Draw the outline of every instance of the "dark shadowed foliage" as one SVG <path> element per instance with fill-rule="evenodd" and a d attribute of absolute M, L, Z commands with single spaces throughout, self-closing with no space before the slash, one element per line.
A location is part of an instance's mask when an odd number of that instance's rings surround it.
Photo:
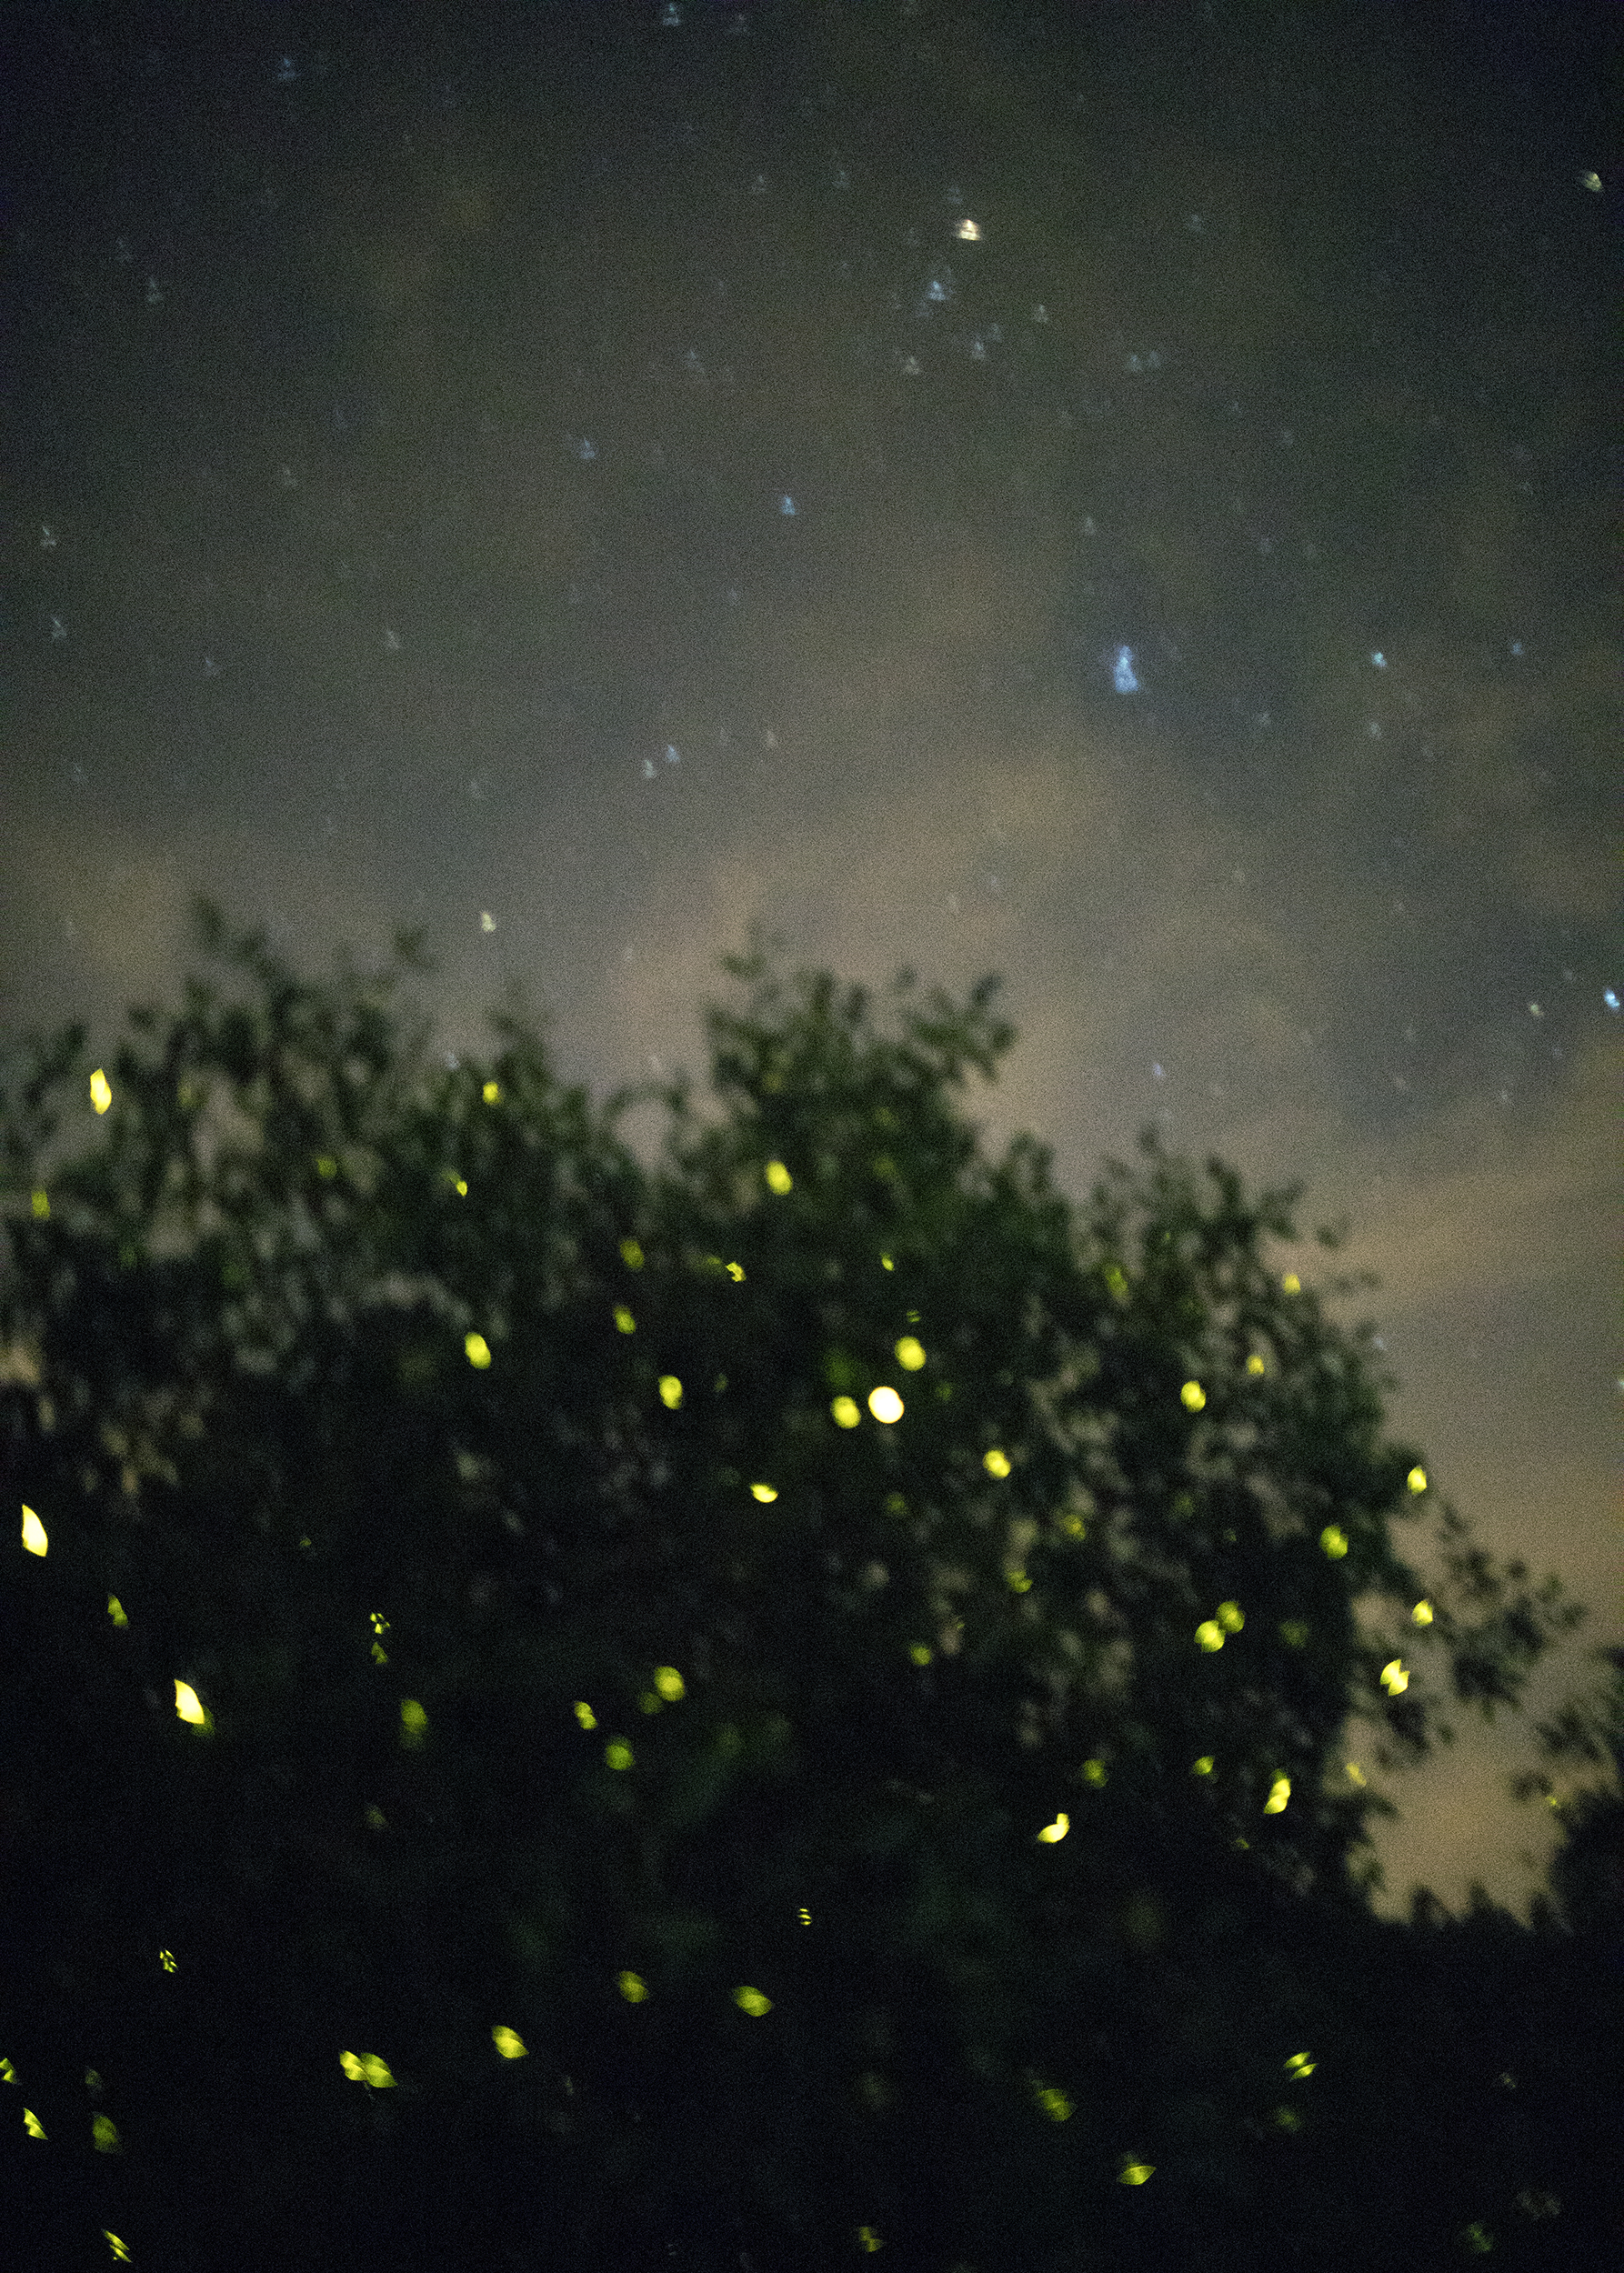
<path fill-rule="evenodd" d="M 748 1005 L 711 1013 L 713 1107 L 668 1087 L 669 1144 L 648 1173 L 616 1134 L 632 1090 L 596 1113 L 516 1014 L 482 1065 L 437 1059 L 389 974 L 309 983 L 206 913 L 203 937 L 233 982 L 143 1014 L 94 1079 L 79 1031 L 15 1047 L 4 1075 L 3 1454 L 14 1540 L 5 1555 L 3 2158 L 21 2264 L 164 2266 L 823 2268 L 882 2250 L 896 2273 L 1298 2263 L 1395 2272 L 1484 2254 L 1528 2268 L 1604 2258 L 1621 2230 L 1599 2110 L 1617 2087 L 1620 1986 L 1576 1834 L 1569 1916 L 1382 1925 L 1368 1911 L 1370 1795 L 1349 1757 L 1419 1758 L 1456 1703 L 1515 1706 L 1528 1667 L 1578 1614 L 1555 1583 L 1493 1564 L 1384 1423 L 1368 1327 L 1348 1333 L 1279 1257 L 1297 1198 L 1168 1158 L 1151 1137 L 1076 1208 L 1029 1137 L 988 1162 L 957 1100 L 1013 1042 L 982 980 L 962 1007 L 898 979 L 895 1036 L 827 974 L 780 983 L 760 945 L 728 966 Z M 1431 1520 L 1449 1585 L 1430 1599 L 1398 1545 L 1403 1526 Z"/>

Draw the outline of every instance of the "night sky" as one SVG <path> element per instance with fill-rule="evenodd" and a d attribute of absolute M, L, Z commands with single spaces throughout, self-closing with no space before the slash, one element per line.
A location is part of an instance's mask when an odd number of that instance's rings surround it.
<path fill-rule="evenodd" d="M 89 1015 L 99 1047 L 131 1000 L 178 993 L 192 896 L 206 890 L 312 969 L 425 926 L 445 1049 L 480 1046 L 483 1011 L 521 981 L 566 1076 L 594 1091 L 706 1063 L 697 1014 L 758 915 L 801 963 L 882 987 L 901 963 L 955 990 L 996 969 L 1021 1040 L 971 1108 L 996 1148 L 1028 1127 L 1077 1197 L 1152 1117 L 1176 1150 L 1308 1187 L 1298 1222 L 1351 1221 L 1341 1259 L 1305 1243 L 1305 1275 L 1372 1267 L 1383 1283 L 1340 1311 L 1376 1319 L 1398 1382 L 1390 1419 L 1492 1550 L 1561 1572 L 1592 1615 L 1529 1691 L 1538 1712 L 1588 1679 L 1587 1650 L 1624 1636 L 1619 1481 L 1621 953 L 1618 537 L 1620 74 L 1610 8 L 987 0 L 145 8 L 9 0 L 1 54 L 0 1028 Z M 1503 1717 L 1409 1776 L 1372 1776 L 1405 1812 L 1378 1835 L 1394 1912 L 1419 1878 L 1458 1908 L 1471 1878 L 1519 1908 L 1551 1837 L 1549 1815 L 1505 1791 L 1532 1743 Z M 627 1126 L 647 1158 L 662 1124 L 647 1106 Z"/>

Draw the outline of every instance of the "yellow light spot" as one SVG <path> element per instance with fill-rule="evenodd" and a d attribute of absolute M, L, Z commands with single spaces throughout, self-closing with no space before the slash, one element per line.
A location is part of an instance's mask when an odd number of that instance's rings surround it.
<path fill-rule="evenodd" d="M 1281 1284 L 1284 1292 L 1289 1295 L 1296 1295 L 1301 1291 L 1301 1281 L 1295 1272 L 1288 1272 L 1283 1276 Z"/>
<path fill-rule="evenodd" d="M 1306 1647 L 1308 1639 L 1309 1630 L 1306 1621 L 1288 1619 L 1280 1622 L 1278 1629 L 1282 1639 L 1291 1647 L 1300 1649 Z"/>
<path fill-rule="evenodd" d="M 482 1099 L 487 1105 L 495 1105 L 500 1101 L 501 1092 L 499 1083 L 495 1079 L 488 1079 L 482 1086 Z"/>
<path fill-rule="evenodd" d="M 614 1771 L 620 1772 L 629 1769 L 634 1763 L 634 1757 L 631 1747 L 623 1739 L 611 1739 L 605 1747 L 605 1757 L 606 1765 Z"/>
<path fill-rule="evenodd" d="M 0 2079 L 14 2084 L 18 2080 L 9 2058 L 0 2058 Z"/>
<path fill-rule="evenodd" d="M 113 2119 L 105 2114 L 97 2114 L 93 2118 L 92 2129 L 94 2145 L 96 2151 L 105 2153 L 115 2153 L 121 2150 L 118 2132 Z"/>
<path fill-rule="evenodd" d="M 617 1986 L 621 1994 L 629 2002 L 636 2003 L 646 2000 L 648 1993 L 643 1979 L 634 1972 L 623 1969 L 617 1977 Z"/>
<path fill-rule="evenodd" d="M 628 1335 L 636 1331 L 636 1323 L 633 1314 L 627 1307 L 622 1304 L 618 1304 L 614 1307 L 613 1316 L 617 1328 L 623 1335 Z"/>
<path fill-rule="evenodd" d="M 1146 2184 L 1156 2168 L 1146 2163 L 1128 2162 L 1119 2175 L 1119 2184 L 1137 2186 Z"/>
<path fill-rule="evenodd" d="M 1231 1600 L 1220 1604 L 1215 1614 L 1217 1620 L 1228 1634 L 1241 1631 L 1245 1623 L 1244 1615 L 1237 1603 Z"/>
<path fill-rule="evenodd" d="M 527 2048 L 516 2032 L 510 2028 L 499 2025 L 492 2028 L 493 2042 L 501 2058 L 510 2060 L 527 2057 Z"/>
<path fill-rule="evenodd" d="M 597 1726 L 596 1718 L 590 1707 L 586 1702 L 579 1700 L 575 1703 L 573 1709 L 578 1723 L 583 1729 L 589 1731 L 596 1729 Z"/>
<path fill-rule="evenodd" d="M 761 2017 L 772 2008 L 772 2001 L 757 1989 L 748 1986 L 740 1986 L 733 1991 L 734 2003 L 752 2017 Z"/>
<path fill-rule="evenodd" d="M 894 1271 L 895 1267 L 893 1259 L 888 1254 L 882 1254 L 880 1257 L 882 1267 L 888 1272 Z"/>
<path fill-rule="evenodd" d="M 1195 1631 L 1195 1638 L 1201 1648 L 1209 1653 L 1224 1648 L 1226 1638 L 1223 1628 L 1214 1620 L 1208 1620 L 1201 1623 Z"/>
<path fill-rule="evenodd" d="M 1317 2064 L 1308 2054 L 1300 2052 L 1289 2057 L 1284 2064 L 1287 2071 L 1300 2078 L 1305 2078 L 1315 2071 Z"/>
<path fill-rule="evenodd" d="M 627 1267 L 637 1270 L 643 1267 L 645 1257 L 643 1249 L 635 1238 L 627 1237 L 620 1242 L 619 1252 Z"/>
<path fill-rule="evenodd" d="M 1250 1377 L 1261 1377 L 1266 1371 L 1265 1360 L 1261 1355 L 1253 1352 L 1248 1358 L 1246 1370 Z"/>
<path fill-rule="evenodd" d="M 916 1666 L 924 1667 L 932 1663 L 934 1653 L 928 1645 L 917 1642 L 910 1646 L 909 1655 L 911 1660 Z"/>
<path fill-rule="evenodd" d="M 1290 1797 L 1291 1787 L 1289 1778 L 1284 1776 L 1277 1776 L 1273 1781 L 1268 1797 L 1264 1806 L 1264 1812 L 1273 1814 L 1283 1812 Z"/>
<path fill-rule="evenodd" d="M 126 2263 L 131 2262 L 129 2251 L 123 2240 L 108 2229 L 102 2229 L 105 2238 L 109 2243 L 112 2254 L 115 2261 Z"/>
<path fill-rule="evenodd" d="M 1350 1761 L 1346 1764 L 1348 1777 L 1356 1786 L 1361 1788 L 1366 1787 L 1367 1779 L 1361 1768 L 1358 1763 Z"/>
<path fill-rule="evenodd" d="M 1188 1410 L 1196 1413 L 1204 1407 L 1206 1401 L 1206 1394 L 1199 1382 L 1192 1379 L 1183 1384 L 1180 1392 L 1181 1402 Z"/>
<path fill-rule="evenodd" d="M 994 1447 L 983 1455 L 983 1466 L 987 1472 L 996 1477 L 1004 1478 L 1011 1473 L 1011 1464 L 1006 1453 L 1001 1448 Z"/>
<path fill-rule="evenodd" d="M 1098 1758 L 1090 1758 L 1083 1763 L 1081 1772 L 1084 1780 L 1095 1787 L 1103 1787 L 1108 1779 L 1108 1770 L 1104 1762 Z"/>
<path fill-rule="evenodd" d="M 159 1951 L 159 1958 L 165 1971 L 172 1974 L 176 1970 L 176 1961 L 172 1952 L 166 1948 Z"/>
<path fill-rule="evenodd" d="M 1428 1487 L 1428 1477 L 1423 1467 L 1417 1466 L 1409 1471 L 1407 1479 L 1408 1487 L 1412 1494 L 1422 1494 Z"/>
<path fill-rule="evenodd" d="M 25 1549 L 32 1554 L 43 1557 L 47 1554 L 48 1541 L 46 1532 L 35 1511 L 25 1504 L 22 1507 L 21 1537 Z"/>
<path fill-rule="evenodd" d="M 810 1927 L 811 1916 L 809 1909 L 804 1906 L 797 1909 L 797 1917 L 803 1925 Z"/>
<path fill-rule="evenodd" d="M 668 1409 L 677 1410 L 682 1403 L 683 1389 L 680 1379 L 673 1374 L 660 1377 L 658 1387 L 661 1399 Z"/>
<path fill-rule="evenodd" d="M 727 1266 L 727 1273 L 735 1283 L 742 1283 L 746 1277 L 743 1266 L 737 1261 L 729 1261 Z"/>
<path fill-rule="evenodd" d="M 370 1623 L 375 1632 L 380 1635 L 389 1629 L 390 1620 L 380 1611 L 374 1611 L 370 1616 Z"/>
<path fill-rule="evenodd" d="M 887 1425 L 893 1424 L 900 1418 L 905 1409 L 903 1401 L 894 1388 L 881 1385 L 870 1392 L 867 1400 L 868 1410 L 876 1419 Z"/>
<path fill-rule="evenodd" d="M 1333 1559 L 1338 1559 L 1345 1557 L 1348 1550 L 1348 1543 L 1345 1533 L 1337 1526 L 1331 1525 L 1324 1527 L 1319 1536 L 1319 1544 L 1328 1557 Z"/>
<path fill-rule="evenodd" d="M 27 2136 L 43 2140 L 46 2139 L 46 2134 L 37 2118 L 31 2110 L 24 2108 L 24 2119 Z"/>
<path fill-rule="evenodd" d="M 90 1076 L 89 1093 L 93 1106 L 98 1116 L 105 1114 L 110 1106 L 112 1100 L 111 1087 L 104 1070 L 99 1067 Z"/>
<path fill-rule="evenodd" d="M 900 1365 L 909 1370 L 918 1370 L 926 1364 L 926 1354 L 922 1345 L 916 1337 L 905 1336 L 895 1344 L 895 1353 Z"/>
<path fill-rule="evenodd" d="M 1080 1540 L 1086 1536 L 1087 1528 L 1085 1518 L 1074 1510 L 1064 1515 L 1060 1519 L 1060 1528 L 1068 1536 Z"/>
<path fill-rule="evenodd" d="M 1382 1669 L 1380 1677 L 1381 1683 L 1391 1697 L 1400 1694 L 1408 1687 L 1409 1677 L 1399 1659 L 1396 1658 L 1388 1663 Z"/>
<path fill-rule="evenodd" d="M 766 1164 L 764 1170 L 765 1178 L 768 1187 L 774 1193 L 781 1196 L 789 1192 L 793 1185 L 793 1177 L 785 1164 L 778 1160 L 772 1160 Z"/>
<path fill-rule="evenodd" d="M 459 1197 L 466 1197 L 469 1187 L 466 1179 L 460 1177 L 456 1177 L 454 1182 L 454 1187 Z"/>
<path fill-rule="evenodd" d="M 1112 1264 L 1106 1268 L 1104 1275 L 1108 1290 L 1118 1301 L 1125 1301 L 1128 1294 L 1128 1284 L 1124 1274 L 1118 1266 Z"/>
<path fill-rule="evenodd" d="M 370 1654 L 375 1663 L 383 1666 L 388 1663 L 387 1654 L 380 1641 L 375 1640 L 371 1647 Z"/>
<path fill-rule="evenodd" d="M 395 2079 L 386 2062 L 376 2054 L 359 2056 L 345 2050 L 339 2057 L 343 2072 L 352 2080 L 360 2081 L 374 2088 L 394 2088 Z"/>
<path fill-rule="evenodd" d="M 1213 1772 L 1215 1765 L 1215 1757 L 1210 1755 L 1199 1757 L 1192 1765 L 1192 1774 L 1205 1777 Z"/>
<path fill-rule="evenodd" d="M 1039 1843 L 1057 1844 L 1066 1837 L 1069 1829 L 1069 1817 L 1062 1811 L 1058 1813 L 1054 1822 L 1043 1827 L 1035 1837 Z"/>
<path fill-rule="evenodd" d="M 881 2238 L 875 2230 L 867 2225 L 861 2225 L 857 2229 L 857 2238 L 859 2245 L 867 2253 L 872 2253 L 878 2250 L 883 2245 Z"/>
<path fill-rule="evenodd" d="M 418 1700 L 407 1698 L 402 1701 L 400 1709 L 401 1740 L 404 1747 L 416 1747 L 423 1743 L 427 1725 L 427 1716 L 425 1708 Z"/>
<path fill-rule="evenodd" d="M 1422 1627 L 1434 1622 L 1435 1612 L 1430 1602 L 1424 1599 L 1416 1603 L 1411 1613 L 1412 1621 Z"/>
<path fill-rule="evenodd" d="M 756 1482 L 750 1486 L 752 1497 L 760 1503 L 768 1504 L 776 1500 L 778 1496 L 777 1488 L 764 1482 Z"/>
<path fill-rule="evenodd" d="M 845 1429 L 856 1428 L 860 1423 L 860 1409 L 855 1400 L 848 1396 L 841 1395 L 832 1400 L 830 1409 L 837 1425 Z"/>
<path fill-rule="evenodd" d="M 47 1192 L 44 1187 L 34 1187 L 31 1197 L 32 1213 L 35 1219 L 49 1219 L 50 1208 Z"/>
<path fill-rule="evenodd" d="M 486 1369 L 491 1365 L 491 1351 L 484 1337 L 476 1332 L 471 1332 L 465 1337 L 465 1350 L 469 1363 L 476 1369 Z"/>
<path fill-rule="evenodd" d="M 201 1726 L 206 1722 L 206 1712 L 191 1685 L 176 1678 L 175 1682 L 175 1707 L 177 1717 L 191 1725 Z"/>
<path fill-rule="evenodd" d="M 387 1827 L 386 1819 L 382 1809 L 374 1803 L 369 1803 L 365 1812 L 365 1818 L 368 1827 L 375 1830 L 381 1830 Z"/>
<path fill-rule="evenodd" d="M 1599 194 L 1603 187 L 1602 178 L 1593 171 L 1587 171 L 1579 176 L 1579 183 L 1582 187 L 1592 194 Z"/>

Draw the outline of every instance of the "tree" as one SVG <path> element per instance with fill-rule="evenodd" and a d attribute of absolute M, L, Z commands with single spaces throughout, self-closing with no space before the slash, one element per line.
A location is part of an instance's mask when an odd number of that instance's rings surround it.
<path fill-rule="evenodd" d="M 1563 1791 L 1547 1768 L 1515 1778 L 1513 1792 L 1523 1799 L 1538 1796 L 1557 1813 L 1561 1837 L 1549 1874 L 1560 1917 L 1573 1933 L 1594 1938 L 1607 1948 L 1614 1967 L 1624 1970 L 1624 1647 L 1611 1645 L 1592 1654 L 1611 1674 L 1598 1694 L 1588 1699 L 1570 1699 L 1549 1720 L 1537 1726 L 1540 1751 L 1549 1763 L 1602 1769 L 1606 1780 Z"/>
<path fill-rule="evenodd" d="M 1030 1137 L 989 1164 L 956 1100 L 1014 1041 L 983 979 L 962 1007 L 897 979 L 898 1036 L 825 973 L 782 986 L 760 942 L 726 966 L 751 999 L 708 1014 L 717 1113 L 700 1116 L 687 1080 L 591 1104 L 556 1082 L 538 1033 L 510 1009 L 488 1064 L 432 1060 L 427 1023 L 394 1006 L 416 942 L 384 974 L 312 984 L 205 909 L 202 941 L 245 981 L 229 1000 L 194 980 L 179 1013 L 137 1012 L 113 1063 L 90 1076 L 79 1029 L 15 1049 L 0 1093 L 6 1248 L 0 1315 L 6 1481 L 30 1515 L 0 1584 L 25 1681 L 7 1698 L 8 2058 L 45 2138 L 25 2142 L 66 2235 L 143 2233 L 174 2268 L 216 2264 L 223 2233 L 288 2266 L 375 2251 L 379 2263 L 826 2265 L 886 2247 L 901 2267 L 1165 2264 L 1226 2217 L 1261 2266 L 1326 2233 L 1346 2167 L 1291 2158 L 1306 2022 L 1352 2038 L 1347 1954 L 1377 1950 L 1365 1827 L 1380 1806 L 1346 1760 L 1349 1713 L 1370 1723 L 1378 1761 L 1419 1757 L 1439 1734 L 1438 1689 L 1491 1711 L 1577 1612 L 1557 1585 L 1490 1562 L 1447 1501 L 1435 1518 L 1449 1585 L 1429 1600 L 1393 1534 L 1438 1503 L 1418 1449 L 1386 1440 L 1368 1326 L 1349 1333 L 1264 1243 L 1293 1239 L 1298 1187 L 1253 1198 L 1217 1159 L 1198 1177 L 1146 1134 L 1142 1176 L 1117 1163 L 1078 1211 Z M 628 1105 L 651 1095 L 671 1113 L 666 1157 L 647 1174 L 615 1133 Z"/>

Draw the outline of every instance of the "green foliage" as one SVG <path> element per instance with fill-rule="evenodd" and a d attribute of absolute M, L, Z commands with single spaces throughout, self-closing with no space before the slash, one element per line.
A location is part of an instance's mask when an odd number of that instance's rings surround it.
<path fill-rule="evenodd" d="M 5 1196 L 0 1407 L 7 1487 L 43 1524 L 48 1552 L 10 1554 L 0 1584 L 21 1681 L 6 1702 L 7 1836 L 22 1860 L 2 2050 L 68 2105 L 72 2063 L 116 2081 L 122 2156 L 86 2168 L 84 2194 L 185 2265 L 229 2228 L 277 2263 L 326 2263 L 339 2237 L 383 2262 L 610 2265 L 840 2261 L 876 2237 L 906 2266 L 1168 2263 L 1212 2216 L 1244 2213 L 1258 2240 L 1327 2228 L 1344 2167 L 1293 2193 L 1278 2078 L 1305 2025 L 1349 2031 L 1336 1949 L 1386 1948 L 1359 1898 L 1373 1797 L 1345 1773 L 1349 1714 L 1373 1722 L 1380 1758 L 1423 1754 L 1443 1688 L 1491 1710 L 1577 1610 L 1481 1554 L 1447 1502 L 1436 1520 L 1451 1586 L 1423 1628 L 1393 1526 L 1433 1507 L 1416 1449 L 1387 1441 L 1366 1327 L 1349 1335 L 1264 1251 L 1293 1237 L 1296 1189 L 1251 1198 L 1218 1160 L 1199 1177 L 1154 1140 L 1074 1209 L 1029 1137 L 987 1163 L 955 1098 L 1011 1046 L 984 979 L 962 1007 L 898 979 L 899 1037 L 825 974 L 780 984 L 759 943 L 727 967 L 753 991 L 745 1011 L 710 1010 L 716 1116 L 673 1084 L 667 1156 L 648 1175 L 615 1133 L 633 1090 L 596 1114 L 517 1016 L 498 1020 L 489 1064 L 437 1064 L 393 994 L 416 943 L 382 976 L 310 984 L 206 911 L 203 943 L 242 983 L 134 1016 L 96 1116 L 79 1030 L 15 1050 L 0 1090 Z M 1375 1602 L 1405 1622 L 1374 1633 L 1356 1607 Z"/>
<path fill-rule="evenodd" d="M 1593 1653 L 1609 1673 L 1598 1693 L 1586 1699 L 1571 1699 L 1536 1729 L 1541 1754 L 1560 1771 L 1602 1770 L 1604 1780 L 1567 1787 L 1547 1768 L 1516 1777 L 1512 1788 L 1519 1797 L 1540 1797 L 1557 1814 L 1561 1839 L 1550 1870 L 1552 1889 L 1562 1918 L 1576 1932 L 1602 1938 L 1609 1946 L 1615 1966 L 1624 1971 L 1624 1647 L 1610 1646 Z"/>

